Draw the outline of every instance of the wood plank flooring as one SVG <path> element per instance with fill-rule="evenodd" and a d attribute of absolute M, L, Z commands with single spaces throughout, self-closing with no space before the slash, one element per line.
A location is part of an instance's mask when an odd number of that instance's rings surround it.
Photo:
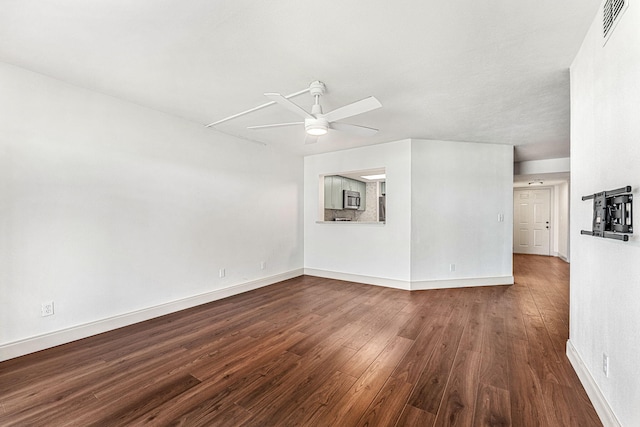
<path fill-rule="evenodd" d="M 306 276 L 12 360 L 0 363 L 0 426 L 114 426 L 137 425 L 236 426 L 597 426 L 602 425 L 564 353 L 568 332 L 568 265 L 555 258 L 516 254 L 514 261 L 516 285 L 506 286 L 410 292 Z"/>

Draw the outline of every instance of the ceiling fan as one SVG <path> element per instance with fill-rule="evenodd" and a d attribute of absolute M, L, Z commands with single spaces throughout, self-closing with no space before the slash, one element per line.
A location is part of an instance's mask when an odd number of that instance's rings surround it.
<path fill-rule="evenodd" d="M 360 136 L 371 136 L 379 131 L 370 127 L 338 122 L 343 119 L 368 112 L 383 106 L 376 98 L 372 96 L 336 109 L 324 114 L 318 99 L 327 91 L 324 83 L 314 80 L 307 89 L 285 96 L 278 93 L 265 93 L 264 95 L 272 101 L 270 102 L 207 125 L 208 128 L 226 121 L 257 110 L 276 103 L 303 118 L 304 122 L 294 122 L 251 126 L 247 128 L 254 130 L 289 126 L 304 125 L 306 133 L 305 144 L 315 143 L 319 137 L 327 134 L 329 129 L 346 132 Z M 288 99 L 309 91 L 315 100 L 310 113 Z"/>

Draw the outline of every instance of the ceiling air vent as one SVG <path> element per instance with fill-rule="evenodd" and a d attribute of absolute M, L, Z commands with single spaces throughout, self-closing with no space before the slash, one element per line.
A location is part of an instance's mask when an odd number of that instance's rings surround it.
<path fill-rule="evenodd" d="M 628 6 L 629 0 L 605 0 L 603 11 L 603 35 L 605 45 L 622 15 Z"/>

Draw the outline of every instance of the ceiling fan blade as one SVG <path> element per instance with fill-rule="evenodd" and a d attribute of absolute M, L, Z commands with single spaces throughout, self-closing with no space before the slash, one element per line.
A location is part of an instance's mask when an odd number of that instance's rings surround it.
<path fill-rule="evenodd" d="M 382 105 L 375 97 L 372 96 L 336 109 L 322 116 L 330 122 L 336 121 L 353 116 L 357 115 L 382 107 Z"/>
<path fill-rule="evenodd" d="M 305 137 L 304 144 L 310 144 L 315 143 L 318 141 L 319 137 L 306 134 Z"/>
<path fill-rule="evenodd" d="M 355 135 L 362 136 L 371 136 L 375 135 L 378 131 L 378 129 L 371 128 L 363 126 L 344 123 L 332 122 L 329 126 L 330 128 L 335 130 L 347 132 Z"/>
<path fill-rule="evenodd" d="M 291 101 L 278 93 L 265 93 L 264 95 L 271 100 L 279 104 L 285 108 L 295 113 L 302 117 L 307 118 L 314 119 L 315 117 L 296 104 Z"/>
<path fill-rule="evenodd" d="M 247 127 L 247 129 L 253 129 L 251 130 L 260 129 L 271 128 L 298 125 L 304 124 L 304 122 L 292 122 L 288 123 L 284 123 L 274 124 L 263 125 L 251 126 Z"/>

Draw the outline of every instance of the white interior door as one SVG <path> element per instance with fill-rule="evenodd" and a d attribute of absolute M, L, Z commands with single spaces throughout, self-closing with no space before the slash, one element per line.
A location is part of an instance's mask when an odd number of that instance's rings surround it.
<path fill-rule="evenodd" d="M 525 189 L 521 190 L 514 190 L 514 252 L 519 253 L 543 255 L 550 256 L 550 199 L 551 195 L 550 189 L 539 189 L 535 190 Z"/>

